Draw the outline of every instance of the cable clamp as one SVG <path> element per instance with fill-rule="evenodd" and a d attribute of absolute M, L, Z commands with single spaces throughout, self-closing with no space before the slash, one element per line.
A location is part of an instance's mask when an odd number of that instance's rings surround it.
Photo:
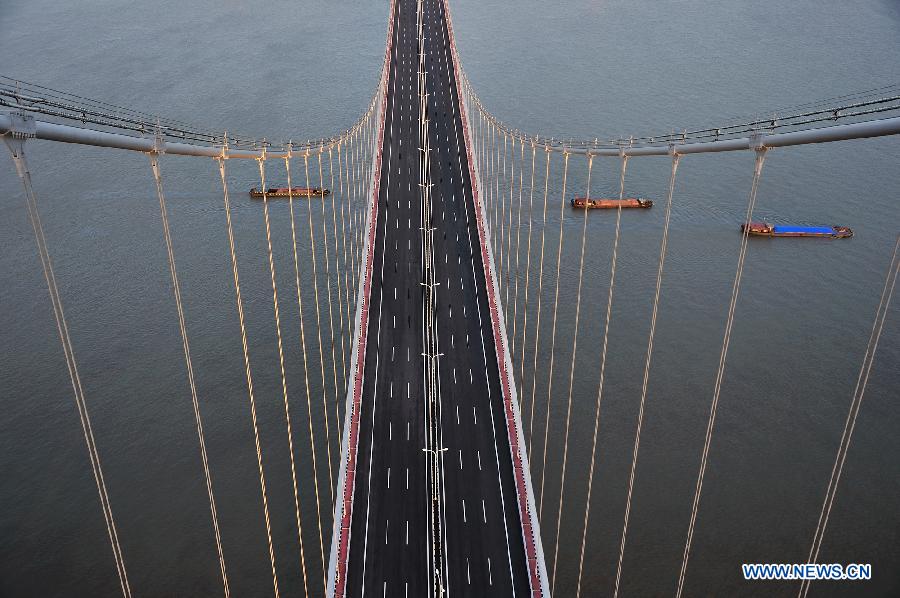
<path fill-rule="evenodd" d="M 669 143 L 668 146 L 668 155 L 674 157 L 680 154 L 678 152 L 677 150 L 678 144 L 673 143 Z"/>
<path fill-rule="evenodd" d="M 757 131 L 750 134 L 749 144 L 749 148 L 755 151 L 761 151 L 767 149 L 765 145 L 765 140 L 766 136 L 762 131 Z"/>
<path fill-rule="evenodd" d="M 10 126 L 7 134 L 11 135 L 13 139 L 22 140 L 28 139 L 36 137 L 36 124 L 33 115 L 18 111 L 10 111 L 5 113 L 10 117 Z"/>
<path fill-rule="evenodd" d="M 161 126 L 157 124 L 154 129 L 153 136 L 153 146 L 150 152 L 153 155 L 158 156 L 164 154 L 166 151 L 166 145 Z"/>

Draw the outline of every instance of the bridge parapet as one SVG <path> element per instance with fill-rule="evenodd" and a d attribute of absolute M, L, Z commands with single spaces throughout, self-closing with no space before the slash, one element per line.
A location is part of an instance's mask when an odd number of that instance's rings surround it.
<path fill-rule="evenodd" d="M 516 387 L 513 377 L 513 369 L 505 323 L 502 313 L 496 268 L 487 230 L 488 217 L 481 193 L 482 186 L 475 156 L 471 150 L 474 139 L 474 132 L 468 117 L 467 101 L 449 7 L 448 0 L 442 0 L 448 31 L 459 108 L 463 126 L 470 178 L 473 182 L 472 188 L 479 238 L 487 283 L 490 314 L 503 395 L 505 417 L 516 488 L 518 510 L 522 527 L 521 532 L 525 548 L 532 597 L 550 597 L 547 572 L 536 509 Z"/>

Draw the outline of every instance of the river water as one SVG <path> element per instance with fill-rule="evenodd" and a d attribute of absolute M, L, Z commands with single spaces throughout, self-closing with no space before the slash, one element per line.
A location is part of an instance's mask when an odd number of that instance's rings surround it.
<path fill-rule="evenodd" d="M 770 221 L 849 225 L 857 235 L 849 241 L 751 240 L 686 583 L 686 595 L 794 595 L 796 583 L 742 581 L 742 562 L 803 562 L 807 555 L 900 221 L 897 138 L 770 151 L 759 193 L 757 215 Z M 900 4 L 891 0 L 852 2 L 580 0 L 564 3 L 459 0 L 451 4 L 463 65 L 485 104 L 510 126 L 554 136 L 651 134 L 748 115 L 900 81 Z M 216 595 L 221 589 L 157 206 L 146 157 L 115 151 L 32 142 L 30 163 L 133 589 L 139 596 Z M 46 0 L 7 0 L 0 5 L 0 50 L 7 75 L 212 128 L 296 139 L 329 135 L 355 121 L 372 95 L 383 53 L 387 2 L 324 1 L 119 3 L 105 0 L 63 4 Z M 1 596 L 115 596 L 118 583 L 20 187 L 8 159 L 0 168 L 0 569 Z M 622 595 L 670 595 L 675 589 L 712 393 L 752 168 L 750 154 L 687 157 L 680 165 L 621 583 Z M 239 596 L 269 596 L 271 585 L 218 176 L 211 161 L 167 157 L 162 164 L 232 592 Z M 624 214 L 583 586 L 586 596 L 610 595 L 615 579 L 664 210 Z M 816 595 L 897 595 L 900 591 L 900 411 L 900 316 L 896 301 L 888 316 L 819 560 L 873 563 L 873 581 L 816 584 Z M 239 196 L 234 214 L 281 586 L 286 596 L 302 592 L 260 205 Z M 612 235 L 612 217 L 594 213 L 590 221 L 556 594 L 574 593 L 592 431 Z M 556 522 L 581 218 L 564 209 L 562 284 L 542 527 L 549 567 L 556 542 Z M 669 161 L 652 158 L 630 162 L 626 192 L 663 202 Z M 312 588 L 322 583 L 312 484 L 305 455 L 301 458 L 306 554 Z M 279 284 L 290 289 L 290 230 L 285 204 L 272 206 Z M 286 340 L 288 378 L 296 413 L 303 414 L 299 344 L 295 334 Z M 591 194 L 616 190 L 616 162 L 595 162 Z M 255 164 L 228 164 L 235 190 L 255 184 Z M 557 247 L 560 212 L 551 209 L 546 232 L 551 256 Z M 546 406 L 547 380 L 543 365 L 537 375 L 538 413 Z M 573 159 L 570 189 L 583 185 L 584 165 Z M 535 443 L 532 469 L 539 483 L 542 445 Z M 538 415 L 534 436 L 543 436 L 543 415 Z"/>

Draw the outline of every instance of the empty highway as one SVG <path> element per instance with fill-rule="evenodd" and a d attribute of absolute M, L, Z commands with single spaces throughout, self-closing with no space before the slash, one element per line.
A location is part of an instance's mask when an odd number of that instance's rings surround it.
<path fill-rule="evenodd" d="M 422 33 L 417 29 L 417 0 L 397 0 L 394 18 L 368 309 L 367 333 L 346 580 L 346 596 L 426 596 L 444 591 L 447 596 L 529 596 L 530 586 L 486 283 L 444 5 L 438 0 L 422 0 Z M 439 356 L 434 362 L 438 384 L 427 386 L 424 348 L 425 299 L 422 218 L 430 207 L 432 233 L 431 276 L 436 283 L 434 323 Z M 426 451 L 429 425 L 438 429 L 440 524 L 435 531 L 431 523 L 432 491 Z M 419 39 L 423 41 L 428 125 L 427 180 L 423 180 L 420 94 Z M 437 587 L 430 545 L 434 538 L 441 546 Z M 426 402 L 437 406 L 435 419 L 426 418 Z M 423 206 L 424 185 L 430 185 L 430 205 Z"/>

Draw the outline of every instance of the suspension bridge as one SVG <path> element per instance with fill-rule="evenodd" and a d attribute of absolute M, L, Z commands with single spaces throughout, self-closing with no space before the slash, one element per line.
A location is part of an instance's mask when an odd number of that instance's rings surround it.
<path fill-rule="evenodd" d="M 391 3 L 384 60 L 378 88 L 361 119 L 337 136 L 298 143 L 261 139 L 203 128 L 4 77 L 0 81 L 0 128 L 22 185 L 122 594 L 142 593 L 131 580 L 117 520 L 126 515 L 115 509 L 98 444 L 52 257 L 54 240 L 46 237 L 26 155 L 42 140 L 146 153 L 154 180 L 199 449 L 222 593 L 231 595 L 227 531 L 220 524 L 192 352 L 167 204 L 164 165 L 173 155 L 213 160 L 220 183 L 258 477 L 259 497 L 274 596 L 288 593 L 278 575 L 286 566 L 300 570 L 303 596 L 549 596 L 557 592 L 561 542 L 577 545 L 575 595 L 618 595 L 627 562 L 629 528 L 678 170 L 684 156 L 743 151 L 753 156 L 744 222 L 751 222 L 769 150 L 900 134 L 900 88 L 890 87 L 779 111 L 776 116 L 658 135 L 608 139 L 559 139 L 523 133 L 495 119 L 479 98 L 460 64 L 447 0 L 395 0 Z M 615 555 L 586 551 L 595 476 L 601 460 L 598 446 L 623 215 L 616 209 L 607 288 L 599 308 L 603 343 L 592 348 L 597 367 L 576 368 L 587 298 L 583 296 L 590 210 L 583 210 L 579 238 L 566 238 L 562 227 L 572 193 L 590 197 L 595 165 L 601 160 L 617 161 L 619 199 L 624 199 L 629 162 L 654 157 L 670 162 L 667 191 L 659 206 L 664 212 L 620 540 Z M 291 478 L 297 562 L 285 565 L 274 537 L 270 499 L 271 478 L 260 437 L 252 361 L 234 229 L 229 171 L 230 160 L 254 160 L 258 167 L 280 386 Z M 817 563 L 848 450 L 900 269 L 900 236 L 891 254 L 876 257 L 887 267 L 879 302 L 848 410 L 806 559 Z M 691 572 L 691 556 L 749 242 L 746 231 L 741 235 L 691 510 L 685 516 L 686 541 L 672 592 L 681 597 Z M 293 284 L 279 289 L 269 192 L 272 179 L 286 180 Z M 569 459 L 575 382 L 592 386 L 593 418 L 588 471 L 574 471 Z M 599 558 L 616 563 L 614 584 L 608 588 L 585 588 L 584 573 Z M 302 385 L 288 384 L 285 344 L 297 338 L 302 349 Z M 560 299 L 562 286 L 575 297 L 573 319 L 562 334 Z M 566 493 L 572 475 L 587 478 L 586 496 L 576 504 Z M 571 277 L 562 277 L 564 244 L 576 246 L 577 266 Z M 563 517 L 578 519 L 578 537 L 561 538 Z M 559 470 L 548 469 L 548 448 L 562 453 Z M 562 436 L 550 435 L 553 416 L 563 418 Z M 313 187 L 331 190 L 331 199 L 311 197 Z M 805 596 L 811 586 L 798 583 L 798 595 Z M 559 232 L 549 230 L 557 213 Z"/>

